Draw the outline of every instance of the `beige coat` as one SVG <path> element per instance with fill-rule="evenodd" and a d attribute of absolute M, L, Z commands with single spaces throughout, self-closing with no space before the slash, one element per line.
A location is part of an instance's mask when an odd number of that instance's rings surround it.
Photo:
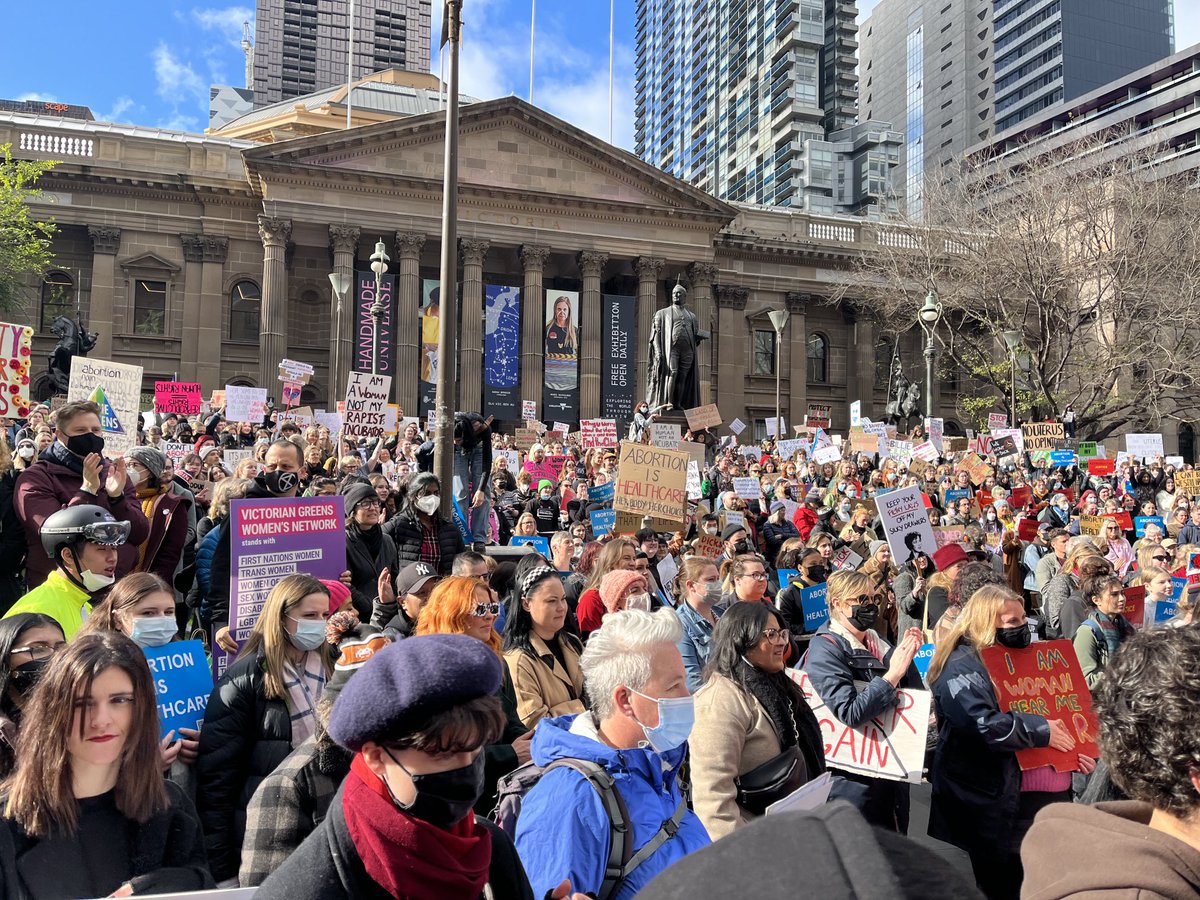
<path fill-rule="evenodd" d="M 714 674 L 695 695 L 695 723 L 689 740 L 692 776 L 694 809 L 714 841 L 756 818 L 737 805 L 734 778 L 745 774 L 779 754 L 781 747 L 774 725 L 763 707 L 752 695 L 724 676 Z"/>
<path fill-rule="evenodd" d="M 504 655 L 513 683 L 518 704 L 518 714 L 527 728 L 533 729 L 541 719 L 584 712 L 585 707 L 582 701 L 583 675 L 579 663 L 579 655 L 566 640 L 560 641 L 567 666 L 565 670 L 543 641 L 535 634 L 530 634 L 530 641 L 536 656 L 521 650 L 511 650 Z"/>

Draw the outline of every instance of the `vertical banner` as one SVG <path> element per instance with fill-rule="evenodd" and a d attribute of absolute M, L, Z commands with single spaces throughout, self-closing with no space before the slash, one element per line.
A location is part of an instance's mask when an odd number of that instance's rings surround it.
<path fill-rule="evenodd" d="M 636 373 L 635 369 L 636 351 L 635 319 L 636 297 L 606 294 L 602 296 L 601 401 L 600 418 L 615 420 L 618 433 L 623 433 L 632 418 L 636 387 Z"/>
<path fill-rule="evenodd" d="M 440 282 L 432 279 L 422 279 L 422 298 L 419 314 L 420 318 L 419 377 L 418 391 L 419 403 L 418 415 L 423 418 L 435 407 L 438 360 L 438 343 L 440 312 Z"/>
<path fill-rule="evenodd" d="M 544 348 L 545 368 L 545 385 L 543 397 L 543 414 L 545 421 L 565 421 L 571 423 L 578 421 L 579 355 L 579 292 L 552 290 L 546 291 L 546 316 Z"/>
<path fill-rule="evenodd" d="M 353 363 L 352 372 L 372 373 L 374 335 L 374 324 L 370 313 L 376 298 L 375 274 L 371 272 L 356 272 L 357 281 Z M 380 322 L 378 375 L 392 376 L 395 372 L 394 319 L 395 275 L 384 275 L 380 282 L 380 294 L 385 308 Z"/>
<path fill-rule="evenodd" d="M 519 377 L 520 373 L 520 323 L 521 289 L 516 287 L 487 284 L 485 290 L 484 379 L 483 412 L 500 420 L 517 420 L 520 413 Z"/>
<path fill-rule="evenodd" d="M 31 344 L 34 329 L 28 326 L 5 323 L 0 323 L 0 417 L 11 418 L 25 418 L 29 413 L 31 405 L 30 388 Z"/>

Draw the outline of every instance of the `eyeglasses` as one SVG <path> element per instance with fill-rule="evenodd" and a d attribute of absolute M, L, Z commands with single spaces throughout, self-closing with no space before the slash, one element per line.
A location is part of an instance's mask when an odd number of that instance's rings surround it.
<path fill-rule="evenodd" d="M 498 616 L 500 609 L 500 602 L 485 602 L 476 603 L 471 614 L 477 617 Z"/>
<path fill-rule="evenodd" d="M 767 576 L 765 572 L 749 572 L 747 573 L 742 573 L 739 577 L 746 577 L 751 578 L 757 581 L 767 581 Z"/>
<path fill-rule="evenodd" d="M 67 645 L 65 641 L 50 643 L 36 642 L 26 646 L 17 648 L 12 648 L 9 654 L 15 654 L 24 653 L 28 654 L 31 660 L 39 660 L 49 658 L 66 647 Z"/>
<path fill-rule="evenodd" d="M 1170 557 L 1165 555 L 1155 555 L 1150 558 L 1155 561 L 1164 562 L 1169 561 Z"/>
<path fill-rule="evenodd" d="M 362 501 L 356 505 L 356 509 L 382 509 L 383 503 L 377 499 L 374 500 L 368 499 Z"/>
<path fill-rule="evenodd" d="M 763 632 L 763 636 L 769 643 L 782 643 L 787 642 L 790 638 L 790 633 L 788 629 L 767 628 Z"/>

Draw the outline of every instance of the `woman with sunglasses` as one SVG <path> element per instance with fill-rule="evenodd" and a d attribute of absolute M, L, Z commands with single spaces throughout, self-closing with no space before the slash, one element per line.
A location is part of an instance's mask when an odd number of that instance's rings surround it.
<path fill-rule="evenodd" d="M 1105 517 L 1100 533 L 1094 537 L 1094 543 L 1101 553 L 1113 566 L 1118 577 L 1125 578 L 1135 560 L 1135 555 L 1131 546 L 1122 532 L 1120 525 L 1115 518 Z"/>
<path fill-rule="evenodd" d="M 502 662 L 501 639 L 494 627 L 500 608 L 500 601 L 485 580 L 476 577 L 452 576 L 440 581 L 422 610 L 415 635 L 438 634 L 464 634 L 485 643 Z M 496 695 L 501 702 L 505 716 L 505 727 L 497 740 L 484 747 L 484 790 L 476 806 L 477 812 L 486 816 L 494 807 L 496 784 L 500 778 L 530 760 L 530 743 L 533 733 L 525 727 L 518 715 L 516 694 L 507 666 L 502 666 L 501 690 Z"/>
<path fill-rule="evenodd" d="M 784 797 L 826 770 L 820 726 L 797 684 L 785 673 L 785 659 L 790 647 L 790 636 L 781 614 L 772 607 L 761 603 L 736 603 L 718 619 L 713 632 L 712 651 L 703 686 L 695 695 L 695 721 L 690 738 L 694 809 L 714 842 L 763 814 L 768 805 Z"/>
<path fill-rule="evenodd" d="M 858 572 L 839 571 L 830 576 L 827 583 L 828 621 L 820 626 L 810 645 L 802 666 L 814 690 L 838 720 L 856 729 L 896 708 L 901 699 L 897 689 L 922 689 L 922 680 L 912 661 L 923 642 L 920 627 L 908 627 L 895 647 L 890 646 L 874 629 L 879 617 L 882 597 L 868 575 Z M 906 835 L 909 821 L 909 791 L 906 783 L 843 772 L 848 784 L 844 798 L 853 803 L 871 824 Z"/>
<path fill-rule="evenodd" d="M 382 573 L 397 564 L 397 549 L 392 537 L 383 531 L 383 504 L 376 489 L 369 482 L 357 481 L 344 487 L 342 492 L 345 498 L 346 526 L 346 550 L 347 568 L 351 575 L 350 589 L 354 607 L 361 621 L 370 621 L 373 604 L 377 595 L 377 587 Z"/>
<path fill-rule="evenodd" d="M 37 613 L 20 613 L 0 621 L 0 778 L 6 777 L 14 768 L 16 761 L 16 741 L 23 714 L 33 689 L 41 678 L 54 655 L 66 646 L 66 640 L 61 626 L 51 617 Z"/>

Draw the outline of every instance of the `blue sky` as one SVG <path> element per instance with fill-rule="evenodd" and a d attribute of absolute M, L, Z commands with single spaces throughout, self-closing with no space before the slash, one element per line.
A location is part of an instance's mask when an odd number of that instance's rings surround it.
<path fill-rule="evenodd" d="M 244 85 L 244 62 L 240 45 L 242 21 L 254 18 L 252 0 L 228 5 L 180 0 L 120 0 L 116 3 L 87 3 L 70 0 L 49 23 L 46 8 L 34 3 L 10 3 L 4 16 L 8 39 L 0 56 L 0 97 L 42 99 L 88 105 L 99 119 L 198 131 L 206 125 L 210 83 Z M 608 138 L 609 81 L 608 74 L 609 3 L 605 0 L 539 0 L 537 8 L 535 103 L 603 138 Z M 463 91 L 484 99 L 511 94 L 528 96 L 530 0 L 464 0 Z M 613 142 L 631 148 L 633 137 L 633 27 L 635 0 L 616 0 L 616 57 Z M 1200 2 L 1177 0 L 1177 43 L 1180 48 L 1200 42 Z M 860 0 L 861 17 L 867 15 L 879 0 Z M 440 1 L 433 0 L 434 32 L 440 27 Z"/>

